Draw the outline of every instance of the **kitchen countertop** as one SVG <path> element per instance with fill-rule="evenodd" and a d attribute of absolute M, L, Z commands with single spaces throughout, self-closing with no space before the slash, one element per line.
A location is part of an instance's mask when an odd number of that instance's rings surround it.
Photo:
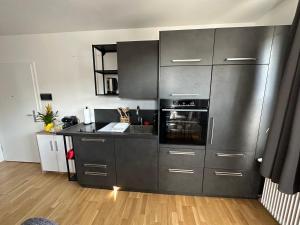
<path fill-rule="evenodd" d="M 131 129 L 131 124 L 126 131 L 122 133 L 120 132 L 98 132 L 96 131 L 100 129 L 109 123 L 93 123 L 89 125 L 86 125 L 82 123 L 70 127 L 62 130 L 55 134 L 68 136 L 87 135 L 98 135 L 103 136 L 124 137 L 131 137 L 152 138 L 158 138 L 158 135 L 154 128 L 152 133 L 148 132 L 144 132 L 139 129 Z M 146 127 L 148 126 L 143 126 Z"/>

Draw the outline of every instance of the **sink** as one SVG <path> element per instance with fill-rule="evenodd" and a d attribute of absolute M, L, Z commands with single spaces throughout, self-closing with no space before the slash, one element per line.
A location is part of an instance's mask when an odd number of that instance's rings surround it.
<path fill-rule="evenodd" d="M 131 125 L 130 124 L 129 129 L 131 133 L 136 133 L 151 134 L 153 133 L 153 125 Z"/>

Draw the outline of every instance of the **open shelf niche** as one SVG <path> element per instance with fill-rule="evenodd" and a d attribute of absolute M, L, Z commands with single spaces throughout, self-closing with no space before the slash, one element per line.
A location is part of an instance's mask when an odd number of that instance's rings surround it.
<path fill-rule="evenodd" d="M 117 58 L 117 44 L 107 44 L 103 45 L 92 45 L 93 57 L 94 80 L 95 84 L 95 92 L 96 96 L 104 96 L 102 95 L 111 96 L 116 96 L 119 94 L 118 85 L 118 81 Z"/>

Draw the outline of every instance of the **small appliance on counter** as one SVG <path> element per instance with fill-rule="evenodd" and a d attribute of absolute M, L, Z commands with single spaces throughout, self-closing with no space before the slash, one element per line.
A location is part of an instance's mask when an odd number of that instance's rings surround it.
<path fill-rule="evenodd" d="M 106 78 L 105 76 L 105 82 L 107 93 L 107 94 L 116 95 L 118 92 L 118 81 L 116 77 L 111 76 L 107 76 Z"/>
<path fill-rule="evenodd" d="M 62 128 L 64 129 L 72 126 L 78 124 L 78 120 L 76 116 L 65 116 L 67 117 L 63 117 L 61 121 L 63 122 L 63 126 Z"/>
<path fill-rule="evenodd" d="M 84 124 L 87 125 L 91 124 L 92 123 L 91 116 L 91 112 L 89 108 L 87 107 L 85 107 L 84 112 Z"/>

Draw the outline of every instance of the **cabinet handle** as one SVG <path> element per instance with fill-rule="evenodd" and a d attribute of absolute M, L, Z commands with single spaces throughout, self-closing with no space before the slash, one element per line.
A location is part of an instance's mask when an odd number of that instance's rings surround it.
<path fill-rule="evenodd" d="M 91 138 L 82 138 L 81 141 L 86 142 L 101 142 L 103 143 L 107 140 L 105 139 Z"/>
<path fill-rule="evenodd" d="M 197 154 L 194 152 L 190 152 L 176 151 L 169 151 L 169 154 L 172 155 L 187 155 L 194 156 Z"/>
<path fill-rule="evenodd" d="M 179 173 L 190 174 L 194 174 L 194 170 L 180 169 L 169 169 L 167 170 L 171 173 Z"/>
<path fill-rule="evenodd" d="M 214 132 L 214 128 L 215 124 L 214 119 L 212 116 L 210 119 L 211 123 L 210 128 L 210 144 L 212 145 L 213 144 Z"/>
<path fill-rule="evenodd" d="M 241 177 L 244 175 L 240 172 L 231 172 L 219 171 L 215 171 L 215 175 L 218 176 L 232 176 L 237 177 Z"/>
<path fill-rule="evenodd" d="M 170 61 L 174 63 L 181 62 L 199 62 L 203 59 L 199 58 L 196 58 L 198 59 L 174 59 Z"/>
<path fill-rule="evenodd" d="M 206 109 L 162 109 L 162 111 L 174 111 L 189 112 L 208 112 L 208 110 Z"/>
<path fill-rule="evenodd" d="M 98 176 L 107 176 L 108 174 L 107 173 L 95 172 L 85 171 L 84 173 L 85 175 Z"/>
<path fill-rule="evenodd" d="M 219 157 L 244 157 L 245 155 L 246 154 L 238 153 L 234 154 L 220 153 L 216 153 L 216 156 Z"/>
<path fill-rule="evenodd" d="M 92 164 L 86 163 L 88 164 L 83 164 L 84 167 L 90 167 L 103 168 L 107 168 L 107 165 L 103 164 Z"/>
<path fill-rule="evenodd" d="M 197 94 L 193 93 L 195 94 L 191 93 L 171 93 L 170 96 L 198 96 L 201 94 Z"/>
<path fill-rule="evenodd" d="M 53 145 L 52 141 L 49 141 L 50 145 L 50 146 L 51 151 L 55 150 L 53 149 Z"/>
<path fill-rule="evenodd" d="M 58 151 L 58 144 L 56 140 L 55 141 L 55 146 L 57 153 Z"/>
<path fill-rule="evenodd" d="M 244 58 L 243 57 L 239 58 L 226 58 L 225 61 L 255 61 L 258 59 L 254 58 L 250 58 L 252 57 L 248 58 Z"/>

